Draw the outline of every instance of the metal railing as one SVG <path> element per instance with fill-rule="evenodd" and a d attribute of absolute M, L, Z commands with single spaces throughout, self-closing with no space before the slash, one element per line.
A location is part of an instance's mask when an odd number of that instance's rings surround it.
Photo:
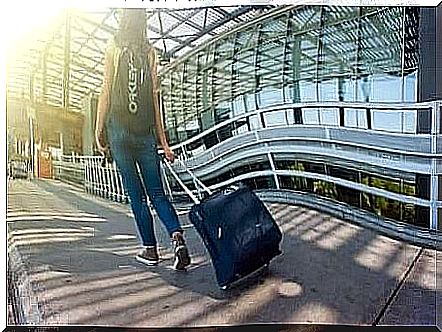
<path fill-rule="evenodd" d="M 172 147 L 178 157 L 201 178 L 207 180 L 218 171 L 236 162 L 258 155 L 266 155 L 271 166 L 270 170 L 242 174 L 208 187 L 212 189 L 217 189 L 242 180 L 271 175 L 275 180 L 276 189 L 280 189 L 279 176 L 296 176 L 321 180 L 341 185 L 353 189 L 402 202 L 430 208 L 430 229 L 438 229 L 437 210 L 442 207 L 442 203 L 438 197 L 438 175 L 442 173 L 438 168 L 438 160 L 442 155 L 442 150 L 437 140 L 440 135 L 440 102 L 412 104 L 390 104 L 340 103 L 312 103 L 279 105 L 249 113 L 245 113 L 220 123 L 197 135 Z M 365 162 L 375 166 L 425 173 L 430 175 L 431 189 L 430 200 L 400 194 L 335 177 L 298 170 L 276 169 L 273 154 L 277 153 L 307 153 Z M 319 114 L 325 110 L 342 108 L 371 110 L 363 114 L 373 115 L 376 111 L 398 114 L 404 117 L 406 113 L 412 112 L 415 124 L 419 113 L 426 115 L 431 119 L 430 131 L 422 133 L 408 130 L 390 131 L 374 126 L 367 128 L 341 125 L 344 121 L 338 118 L 335 124 L 323 124 L 319 115 L 317 124 L 305 124 L 303 119 L 297 124 L 285 115 L 283 122 L 269 125 L 266 116 L 276 112 L 291 112 L 295 110 L 315 110 Z M 114 163 L 102 166 L 102 157 L 68 157 L 55 166 L 58 179 L 74 177 L 80 181 L 89 193 L 118 201 L 129 201 L 122 185 L 121 177 Z M 163 170 L 165 188 L 169 195 L 174 196 L 168 178 Z M 181 165 L 175 165 L 176 170 L 186 181 L 191 182 Z M 397 161 L 386 158 L 389 154 L 407 156 L 404 160 Z M 252 117 L 257 117 L 259 126 L 252 127 L 246 122 Z M 306 142 L 317 142 L 319 147 L 301 146 Z M 335 150 L 340 146 L 346 146 L 354 150 Z M 409 162 L 408 157 L 414 157 L 418 162 Z M 369 156 L 367 151 L 375 151 L 377 155 Z M 244 131 L 239 131 L 238 127 L 243 127 Z"/>
<path fill-rule="evenodd" d="M 411 243 L 433 249 L 442 250 L 442 232 L 436 232 L 432 230 L 415 227 L 410 227 L 410 225 L 402 222 L 383 217 L 343 202 L 338 202 L 326 197 L 322 197 L 308 193 L 290 190 L 257 190 L 257 195 L 266 202 L 270 202 L 290 204 L 307 207 L 307 208 L 320 211 L 337 217 L 343 220 L 348 220 L 368 228 L 374 229 L 389 236 L 410 242 Z"/>
<path fill-rule="evenodd" d="M 276 105 L 248 113 L 244 113 L 214 126 L 203 132 L 172 147 L 196 174 L 201 176 L 204 172 L 199 170 L 206 169 L 217 160 L 223 160 L 209 170 L 212 174 L 215 168 L 225 167 L 237 158 L 232 157 L 232 151 L 238 154 L 253 145 L 257 145 L 253 153 L 267 154 L 272 168 L 269 172 L 274 176 L 277 188 L 279 188 L 278 173 L 292 171 L 286 170 L 276 170 L 271 152 L 275 151 L 271 146 L 271 141 L 289 142 L 298 141 L 314 141 L 320 143 L 328 143 L 332 146 L 350 146 L 354 147 L 353 156 L 346 156 L 352 160 L 361 151 L 377 151 L 378 157 L 369 159 L 366 155 L 361 161 L 380 167 L 397 167 L 397 162 L 390 160 L 394 154 L 408 156 L 418 161 L 422 165 L 405 160 L 399 170 L 406 171 L 406 166 L 414 166 L 416 172 L 430 175 L 431 189 L 430 200 L 414 198 L 415 204 L 430 208 L 430 229 L 438 229 L 437 210 L 442 204 L 438 199 L 438 175 L 442 173 L 437 161 L 442 155 L 442 147 L 438 140 L 440 133 L 440 117 L 441 101 L 420 103 L 351 103 L 345 102 L 303 103 Z M 384 190 L 327 176 L 327 180 L 351 188 L 404 202 L 410 201 L 410 197 L 403 195 L 399 197 Z M 393 114 L 401 118 L 399 129 L 389 124 L 374 122 L 377 113 Z M 345 110 L 363 110 L 361 124 L 357 126 L 347 124 Z M 321 112 L 334 108 L 336 117 L 334 122 L 322 122 Z M 230 179 L 215 186 L 226 185 L 243 178 L 256 177 L 264 173 L 255 172 Z M 266 135 L 272 131 L 282 131 L 281 128 L 290 128 L 293 135 L 281 135 L 277 137 Z M 317 114 L 317 121 L 306 123 L 306 110 L 314 110 Z M 267 116 L 276 112 L 283 114 L 282 121 L 270 123 Z M 329 148 L 315 149 L 309 148 L 316 151 L 301 151 L 307 153 L 326 154 L 326 150 L 338 152 Z M 301 118 L 295 121 L 294 116 L 291 121 L 287 114 L 296 110 L 301 112 Z M 418 131 L 417 121 L 426 120 L 428 127 Z M 408 119 L 414 124 L 412 128 L 403 124 L 407 114 L 412 114 Z M 293 149 L 279 147 L 278 152 L 293 152 Z M 255 117 L 256 126 L 251 128 L 249 121 Z M 296 172 L 298 176 L 311 177 L 305 172 Z M 338 151 L 339 155 L 348 155 L 349 151 Z M 207 139 L 210 135 L 211 141 L 208 145 Z M 243 158 L 249 157 L 244 153 Z"/>
<path fill-rule="evenodd" d="M 117 169 L 115 162 L 103 162 L 103 157 L 99 156 L 62 156 L 61 160 L 53 162 L 54 178 L 60 180 L 73 184 L 84 186 L 85 191 L 91 194 L 121 202 L 128 202 L 128 197 L 122 185 L 121 175 Z"/>
<path fill-rule="evenodd" d="M 71 184 L 78 185 L 84 185 L 84 172 L 85 170 L 82 157 L 79 161 L 73 158 L 69 158 L 63 155 L 61 160 L 52 160 L 53 170 L 53 176 L 55 179 L 62 180 Z"/>
<path fill-rule="evenodd" d="M 86 192 L 99 196 L 111 199 L 120 202 L 128 202 L 128 197 L 123 186 L 120 172 L 117 169 L 115 162 L 110 163 L 104 162 L 102 157 L 93 157 L 84 159 L 85 172 L 84 177 L 84 184 Z"/>
<path fill-rule="evenodd" d="M 295 103 L 275 105 L 238 115 L 215 125 L 208 129 L 172 147 L 173 150 L 181 151 L 185 157 L 193 157 L 192 151 L 201 151 L 200 147 L 205 144 L 202 140 L 208 136 L 213 135 L 211 144 L 216 145 L 233 136 L 225 134 L 230 130 L 238 133 L 252 132 L 267 128 L 283 127 L 330 128 L 350 129 L 379 134 L 384 134 L 389 136 L 402 135 L 412 136 L 431 135 L 430 129 L 425 133 L 418 133 L 416 124 L 418 120 L 418 112 L 425 115 L 428 121 L 431 122 L 432 109 L 438 109 L 439 102 L 413 103 L 361 103 L 339 102 L 311 102 L 307 103 Z M 393 127 L 391 123 L 387 125 L 377 123 L 381 121 L 375 121 L 376 114 L 385 114 L 396 115 L 401 123 L 398 129 Z M 348 111 L 360 111 L 362 116 L 354 125 L 348 122 Z M 333 121 L 325 121 L 323 114 L 328 111 L 335 111 L 335 117 Z M 413 115 L 409 118 L 414 124 L 413 129 L 404 125 L 406 115 Z M 269 121 L 271 113 L 282 115 L 282 121 Z M 308 117 L 307 112 L 316 112 L 316 120 Z M 293 115 L 294 111 L 301 112 L 299 120 L 295 120 Z M 344 110 L 344 118 L 341 119 L 340 110 Z M 250 128 L 252 122 L 256 124 Z M 371 124 L 370 129 L 367 123 Z"/>

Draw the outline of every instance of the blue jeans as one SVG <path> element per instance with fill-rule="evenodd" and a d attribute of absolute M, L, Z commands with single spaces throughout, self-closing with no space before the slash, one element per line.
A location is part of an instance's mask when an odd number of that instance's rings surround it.
<path fill-rule="evenodd" d="M 158 215 L 171 237 L 174 232 L 182 232 L 182 230 L 175 210 L 170 202 L 164 192 L 160 175 L 160 158 L 157 152 L 156 138 L 152 135 L 144 135 L 144 137 L 137 137 L 128 133 L 124 130 L 118 128 L 118 124 L 109 121 L 108 126 L 108 131 L 109 145 L 114 159 L 122 177 L 123 185 L 129 196 L 131 207 L 134 214 L 139 235 L 144 246 L 152 246 L 156 245 L 156 239 L 153 224 L 153 219 L 147 204 L 146 193 L 149 197 Z M 139 167 L 140 173 L 138 173 L 137 166 Z"/>

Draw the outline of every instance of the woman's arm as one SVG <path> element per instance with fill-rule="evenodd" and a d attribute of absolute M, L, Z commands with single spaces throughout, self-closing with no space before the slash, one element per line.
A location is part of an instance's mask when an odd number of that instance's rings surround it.
<path fill-rule="evenodd" d="M 105 122 L 106 116 L 110 106 L 110 97 L 112 81 L 113 71 L 113 56 L 111 52 L 106 51 L 105 57 L 104 74 L 104 78 L 102 87 L 100 95 L 98 100 L 97 113 L 95 132 L 95 137 L 98 148 L 101 151 L 105 151 L 107 148 L 107 142 L 103 142 L 103 138 Z"/>
<path fill-rule="evenodd" d="M 173 152 L 170 148 L 164 131 L 161 115 L 158 98 L 159 87 L 158 85 L 157 66 L 157 62 L 156 53 L 153 49 L 150 63 L 152 81 L 154 110 L 155 118 L 155 122 L 156 130 L 159 142 L 161 146 L 164 151 L 166 158 L 170 161 L 174 161 L 174 156 Z"/>

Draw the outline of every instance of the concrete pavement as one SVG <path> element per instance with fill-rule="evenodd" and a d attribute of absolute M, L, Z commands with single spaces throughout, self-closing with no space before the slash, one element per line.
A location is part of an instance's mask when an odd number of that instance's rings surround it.
<path fill-rule="evenodd" d="M 91 196 L 74 187 L 55 181 L 40 181 L 13 180 L 8 182 L 8 230 L 9 276 L 14 285 L 15 298 L 20 298 L 20 323 L 36 323 L 41 325 L 68 324 L 107 325 L 135 327 L 221 325 L 279 322 L 381 325 L 413 324 L 435 325 L 440 309 L 440 273 L 441 253 L 436 251 L 424 249 L 380 235 L 372 231 L 312 210 L 280 204 L 270 204 L 269 208 L 284 232 L 283 248 L 284 254 L 273 261 L 269 270 L 237 288 L 224 292 L 217 288 L 214 273 L 204 246 L 184 213 L 181 215 L 194 264 L 186 274 L 171 270 L 172 254 L 168 238 L 158 220 L 156 226 L 162 262 L 158 267 L 147 267 L 135 261 L 133 257 L 139 248 L 133 219 L 128 206 Z"/>

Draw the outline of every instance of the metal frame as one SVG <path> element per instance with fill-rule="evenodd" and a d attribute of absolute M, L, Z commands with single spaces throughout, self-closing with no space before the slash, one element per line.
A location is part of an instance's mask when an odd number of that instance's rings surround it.
<path fill-rule="evenodd" d="M 186 147 L 195 141 L 195 137 L 171 148 L 175 150 L 182 150 L 182 155 L 186 161 L 187 167 L 177 167 L 177 173 L 182 174 L 193 170 L 201 177 L 200 169 L 204 169 L 217 158 L 220 162 L 216 169 L 227 169 L 233 161 L 244 160 L 260 155 L 267 156 L 270 163 L 270 170 L 260 171 L 252 171 L 229 179 L 208 187 L 213 190 L 221 188 L 242 180 L 266 176 L 274 177 L 276 189 L 280 189 L 279 176 L 295 176 L 333 183 L 349 188 L 402 202 L 430 208 L 430 230 L 438 230 L 438 219 L 437 210 L 442 207 L 442 202 L 438 196 L 438 178 L 439 174 L 436 169 L 436 158 L 441 156 L 437 153 L 437 141 L 440 135 L 440 112 L 442 103 L 439 101 L 415 104 L 376 104 L 356 103 L 353 107 L 365 109 L 369 107 L 380 109 L 393 109 L 392 113 L 406 109 L 420 109 L 432 113 L 431 149 L 429 153 L 419 153 L 408 151 L 402 151 L 398 152 L 430 157 L 431 191 L 431 196 L 429 200 L 394 192 L 364 184 L 328 175 L 299 170 L 276 169 L 273 153 L 285 152 L 293 153 L 292 145 L 288 144 L 276 149 L 269 144 L 275 140 L 287 140 L 295 137 L 261 138 L 261 134 L 266 130 L 265 123 L 263 129 L 256 129 L 248 133 L 256 137 L 256 141 L 243 143 L 222 152 L 222 146 L 226 141 L 220 142 L 215 146 L 201 153 L 204 155 L 210 155 L 210 159 L 204 163 L 198 162 L 198 167 L 192 167 L 195 157 L 187 159 L 188 153 Z M 86 190 L 104 197 L 115 199 L 119 197 L 118 181 L 114 186 L 114 181 L 118 176 L 117 171 L 108 165 L 104 167 L 100 167 L 100 157 L 81 157 L 79 162 L 85 169 L 85 186 Z M 228 120 L 200 134 L 202 137 L 225 125 L 232 120 Z M 269 112 L 279 110 L 285 107 L 301 106 L 291 104 L 265 110 Z M 376 149 L 376 146 L 362 146 L 361 144 L 346 142 L 348 144 L 367 149 Z M 263 145 L 267 147 L 253 150 L 247 149 L 253 145 Z M 245 135 L 241 134 L 228 139 L 231 140 L 238 140 Z M 337 107 L 329 103 L 325 103 L 325 107 Z M 414 137 L 429 136 L 425 134 L 415 134 Z M 365 132 L 375 133 L 377 131 L 365 129 Z M 250 116 L 250 114 L 243 114 L 236 118 Z M 218 150 L 217 154 L 212 153 L 214 149 Z M 348 103 L 339 103 L 344 104 L 349 107 Z M 283 129 L 287 124 L 279 128 Z M 214 174 L 213 169 L 209 173 Z M 292 129 L 301 128 L 297 126 Z"/>
<path fill-rule="evenodd" d="M 395 47 L 384 28 L 386 36 L 372 34 L 366 30 L 371 27 L 376 28 L 379 24 L 379 18 L 371 19 L 380 15 L 390 20 L 405 20 L 403 10 L 399 15 L 395 9 L 385 8 L 374 8 L 369 10 L 329 7 L 332 9 L 318 8 L 299 29 L 289 34 L 288 30 L 292 22 L 300 23 L 296 19 L 305 7 L 299 6 L 287 6 L 272 11 L 244 25 L 215 38 L 201 45 L 185 56 L 165 67 L 160 73 L 166 85 L 171 83 L 173 73 L 180 71 L 184 63 L 193 64 L 199 53 L 208 53 L 214 45 L 230 44 L 230 40 L 235 40 L 238 33 L 248 33 L 253 36 L 257 33 L 258 42 L 254 46 L 244 45 L 238 50 L 242 54 L 222 55 L 198 69 L 204 73 L 208 70 L 208 66 L 217 67 L 222 61 L 225 68 L 220 74 L 217 80 L 212 81 L 212 91 L 220 91 L 210 107 L 215 107 L 223 102 L 232 103 L 237 94 L 254 94 L 258 98 L 257 89 L 266 88 L 279 90 L 281 97 L 281 102 L 286 102 L 287 97 L 285 89 L 289 86 L 295 86 L 306 80 L 314 84 L 316 91 L 316 100 L 318 100 L 321 81 L 339 77 L 351 79 L 360 78 L 363 73 L 353 59 L 342 57 L 343 49 L 331 42 L 328 35 L 329 43 L 323 43 L 321 37 L 316 36 L 317 32 L 332 28 L 339 36 L 339 27 L 355 20 L 357 24 L 357 37 L 353 42 L 344 35 L 346 41 L 357 48 L 352 53 L 356 52 L 356 60 L 369 57 L 375 57 L 379 62 L 379 69 L 384 70 L 387 52 L 383 46 L 379 53 L 373 54 L 372 50 L 375 45 Z M 182 93 L 187 89 L 185 94 L 191 96 L 193 89 L 198 90 L 198 82 L 194 86 L 169 88 L 164 96 L 165 100 L 170 100 L 166 112 L 171 114 L 184 111 L 193 112 L 191 108 L 194 102 L 190 99 L 187 104 L 174 104 L 175 95 Z M 287 40 L 298 35 L 302 40 L 302 45 L 300 49 L 293 49 L 292 53 L 297 52 L 303 68 L 299 75 L 290 72 L 286 65 L 288 52 L 287 45 L 294 42 Z M 282 71 L 281 76 L 270 66 L 260 65 L 272 57 L 261 50 L 271 44 L 271 49 L 282 48 L 278 59 L 281 63 Z M 339 73 L 324 71 L 321 62 L 323 55 L 327 53 L 327 61 L 332 61 L 334 66 L 340 65 L 346 69 Z M 239 67 L 241 65 L 253 67 L 253 70 L 248 73 L 241 72 L 239 76 L 240 86 L 232 81 L 232 71 L 235 65 Z M 192 113 L 182 119 L 176 126 L 185 126 L 185 122 L 196 116 Z M 254 62 L 250 61 L 249 55 L 246 53 L 250 48 L 255 54 Z M 199 104 L 201 109 L 197 108 L 196 113 L 202 113 L 207 111 L 203 104 Z M 331 11 L 336 14 L 336 18 L 325 20 Z M 316 43 L 306 49 L 305 41 Z M 393 32 L 400 34 L 403 40 L 404 35 L 403 30 Z M 393 19 L 386 15 L 393 9 Z M 272 35 L 262 37 L 267 31 L 272 31 Z M 357 94 L 358 85 L 354 83 L 355 95 Z M 371 115 L 367 114 L 369 118 L 367 124 L 371 124 Z M 256 99 L 255 108 L 260 106 Z M 305 72 L 306 63 L 309 71 Z M 368 40 L 370 40 L 370 45 L 366 46 Z M 314 77 L 314 79 L 306 79 L 306 77 Z M 401 61 L 403 67 L 406 61 Z M 405 73 L 405 67 L 401 71 Z M 234 42 L 233 48 L 237 47 Z M 197 72 L 192 75 L 201 74 Z M 278 23 L 278 27 L 273 26 Z"/>
<path fill-rule="evenodd" d="M 27 57 L 36 60 L 30 60 L 30 66 L 22 69 L 26 72 L 32 69 L 34 80 L 33 86 L 36 91 L 43 87 L 39 102 L 48 99 L 54 100 L 57 106 L 62 106 L 68 102 L 57 101 L 59 95 L 48 91 L 45 87 L 49 82 L 50 76 L 44 74 L 46 62 L 50 60 L 47 56 L 56 52 L 65 52 L 65 56 L 53 61 L 64 73 L 64 99 L 69 98 L 69 110 L 81 110 L 81 100 L 90 93 L 98 93 L 101 85 L 103 60 L 106 36 L 111 36 L 115 30 L 115 22 L 109 22 L 113 16 L 114 10 L 108 10 L 103 12 L 96 13 L 66 12 L 67 22 L 72 21 L 72 26 L 69 30 L 64 21 L 65 33 L 55 33 L 46 41 L 39 42 L 39 47 L 32 46 Z M 203 48 L 208 46 L 232 33 L 236 33 L 284 13 L 290 15 L 302 10 L 306 6 L 287 6 L 271 10 L 274 6 L 241 6 L 236 8 L 209 7 L 179 10 L 161 9 L 147 10 L 148 16 L 158 15 L 160 27 L 153 27 L 158 36 L 154 38 L 154 44 L 159 50 L 163 63 L 185 50 L 192 51 L 187 55 L 175 61 L 173 67 L 184 61 Z M 75 39 L 70 42 L 72 53 L 67 47 L 59 49 L 57 41 L 60 37 L 68 38 L 70 33 Z M 193 35 L 180 36 L 179 29 L 184 26 L 188 26 L 199 30 Z M 166 40 L 173 40 L 174 38 L 180 45 L 172 49 L 167 49 Z M 20 75 L 21 71 L 17 67 L 8 78 L 8 82 L 16 82 L 15 75 Z M 281 80 L 278 76 L 273 79 L 266 79 L 266 84 L 279 84 Z M 173 24 L 165 25 L 167 16 L 173 17 L 177 22 Z M 198 40 L 206 36 L 213 37 L 210 42 L 199 43 Z M 9 93 L 19 90 L 16 85 L 11 83 Z M 22 90 L 28 91 L 29 87 L 29 82 L 24 81 Z M 272 75 L 272 71 L 265 68 L 267 76 Z M 90 52 L 91 56 L 81 54 L 84 50 Z M 24 60 L 19 60 L 17 65 L 23 66 Z M 309 29 L 308 22 L 302 30 Z M 276 41 L 286 45 L 286 40 Z M 81 61 L 87 57 L 89 64 Z M 43 72 L 43 76 L 35 74 L 39 71 Z M 354 19 L 352 15 L 347 15 L 349 20 Z M 233 25 L 237 25 L 233 30 L 228 28 Z M 84 72 L 80 75 L 73 74 L 80 71 Z M 39 96 L 30 91 L 29 95 Z M 56 32 L 64 26 L 56 27 Z M 38 63 L 43 64 L 43 68 L 39 68 Z M 198 47 L 192 50 L 191 45 Z M 85 27 L 81 22 L 88 23 Z M 76 88 L 83 85 L 81 90 Z M 208 22 L 211 16 L 213 21 Z M 259 17 L 262 12 L 266 14 Z M 197 22 L 198 17 L 202 22 Z M 341 24 L 342 20 L 335 23 Z"/>
<path fill-rule="evenodd" d="M 437 230 L 439 229 L 438 211 L 439 199 L 439 175 L 436 168 L 438 158 L 435 156 L 438 154 L 437 147 L 437 142 L 440 136 L 440 126 L 441 116 L 440 112 L 441 108 L 441 102 L 434 102 L 433 106 L 431 122 L 431 152 L 433 155 L 431 162 L 430 183 L 430 228 Z"/>
<path fill-rule="evenodd" d="M 8 97 L 13 98 L 21 98 L 22 91 L 30 92 L 25 95 L 35 95 L 40 103 L 53 100 L 52 104 L 73 111 L 80 111 L 82 107 L 81 100 L 92 93 L 98 93 L 100 88 L 103 74 L 104 54 L 106 40 L 116 31 L 116 23 L 110 20 L 114 18 L 115 8 L 99 12 L 84 12 L 69 10 L 64 11 L 65 18 L 61 24 L 54 28 L 53 34 L 49 36 L 38 36 L 35 45 L 30 45 L 28 52 L 9 65 L 11 69 L 8 73 L 7 83 Z M 189 51 L 200 43 L 199 40 L 206 36 L 213 37 L 218 33 L 227 29 L 232 24 L 240 24 L 250 20 L 272 6 L 239 6 L 234 9 L 230 7 L 223 8 L 215 7 L 209 7 L 189 9 L 146 9 L 148 20 L 157 14 L 159 27 L 149 25 L 147 33 L 151 36 L 151 32 L 157 35 L 151 41 L 158 51 L 162 65 L 185 51 Z M 46 75 L 47 61 L 51 61 L 63 74 L 63 85 L 61 93 L 53 93 L 45 87 L 50 84 L 51 77 Z M 29 83 L 30 77 L 26 76 L 24 81 L 17 80 L 19 76 L 31 72 L 34 80 L 33 84 Z M 183 34 L 179 31 L 186 27 L 191 27 L 195 34 Z M 177 42 L 178 46 L 171 49 L 165 44 L 167 40 Z M 42 90 L 42 94 L 38 95 L 28 91 L 31 84 L 34 90 Z M 167 23 L 167 16 L 179 21 L 173 24 Z M 50 60 L 50 56 L 57 53 L 63 54 L 57 59 Z M 82 91 L 75 89 L 80 86 L 84 87 Z M 72 74 L 80 71 L 84 72 L 79 75 Z M 83 54 L 85 50 L 92 55 Z M 88 59 L 89 65 L 82 60 Z M 204 11 L 204 16 L 198 15 Z M 60 79 L 57 74 L 54 79 Z M 43 75 L 36 75 L 39 71 Z M 199 23 L 196 16 L 201 19 Z"/>
<path fill-rule="evenodd" d="M 229 184 L 242 179 L 266 175 L 273 176 L 276 180 L 278 175 L 293 175 L 314 178 L 335 183 L 351 188 L 404 202 L 431 208 L 431 214 L 430 229 L 438 229 L 437 209 L 442 207 L 442 201 L 438 201 L 438 172 L 436 168 L 436 160 L 442 156 L 437 150 L 436 142 L 439 136 L 440 128 L 440 102 L 385 104 L 387 103 L 354 103 L 338 102 L 336 103 L 304 103 L 280 105 L 257 111 L 243 114 L 218 124 L 194 137 L 171 147 L 175 150 L 180 149 L 190 165 L 195 165 L 194 169 L 203 169 L 217 161 L 218 167 L 225 168 L 235 160 L 243 160 L 259 154 L 266 155 L 270 161 L 271 170 L 263 173 L 252 172 L 216 185 L 212 189 Z M 431 141 L 431 149 L 427 152 L 412 151 L 382 147 L 371 144 L 367 145 L 327 138 L 327 139 L 299 137 L 291 136 L 261 139 L 261 134 L 266 130 L 274 130 L 274 127 L 267 129 L 264 121 L 262 129 L 258 129 L 232 137 L 222 142 L 219 140 L 218 145 L 204 150 L 200 155 L 196 156 L 187 151 L 186 147 L 197 141 L 200 141 L 205 136 L 242 119 L 271 112 L 301 108 L 325 109 L 330 108 L 345 108 L 378 110 L 402 113 L 408 111 L 414 112 L 416 117 L 419 110 L 432 113 L 432 120 L 434 124 L 431 135 L 415 133 L 400 133 L 386 132 L 375 128 L 369 129 L 360 129 L 348 128 L 335 124 L 339 130 L 357 130 L 363 132 L 377 133 L 394 137 L 425 137 Z M 345 145 L 370 150 L 378 150 L 388 153 L 413 156 L 430 160 L 431 186 L 431 199 L 412 198 L 399 194 L 392 193 L 349 181 L 330 177 L 323 177 L 319 174 L 311 174 L 307 172 L 287 173 L 283 170 L 276 170 L 272 154 L 284 152 L 293 153 L 298 150 L 289 140 L 314 141 Z M 253 135 L 256 139 L 252 141 L 248 140 L 243 144 L 222 148 L 228 142 L 237 140 L 246 135 Z M 291 125 L 287 123 L 282 123 L 277 129 L 292 128 L 294 134 L 298 128 L 307 127 L 304 125 Z M 268 144 L 274 141 L 288 142 L 282 147 L 276 149 Z M 323 152 L 303 149 L 301 153 L 318 153 L 325 156 L 328 148 L 324 147 Z M 382 166 L 395 168 L 394 162 Z M 361 162 L 373 163 L 365 157 Z M 410 166 L 404 166 L 404 170 L 408 171 Z M 279 189 L 279 180 L 274 182 Z M 351 155 L 349 160 L 353 160 L 355 156 Z M 331 150 L 332 156 L 337 152 Z M 261 148 L 263 143 L 267 148 Z M 319 122 L 318 126 L 324 128 Z M 250 150 L 255 144 L 256 148 Z M 347 158 L 341 153 L 342 158 Z M 422 169 L 423 173 L 429 172 Z M 209 171 L 213 175 L 213 169 Z"/>

